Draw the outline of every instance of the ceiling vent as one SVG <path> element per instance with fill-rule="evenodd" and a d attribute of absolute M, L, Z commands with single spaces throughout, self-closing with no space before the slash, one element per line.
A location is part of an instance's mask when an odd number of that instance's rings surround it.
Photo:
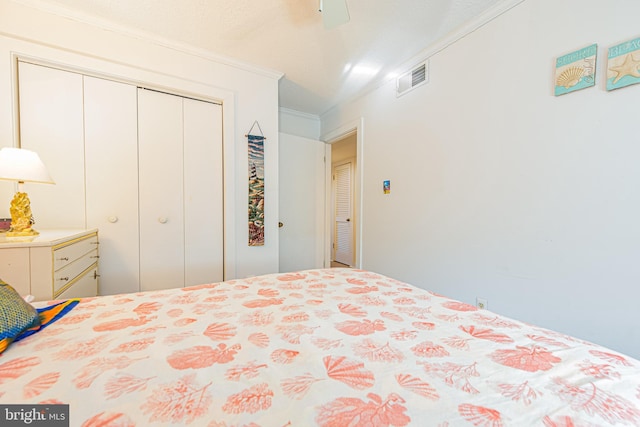
<path fill-rule="evenodd" d="M 404 73 L 397 78 L 396 85 L 396 96 L 401 96 L 417 87 L 422 85 L 428 82 L 428 60 L 417 65 L 410 70 Z"/>

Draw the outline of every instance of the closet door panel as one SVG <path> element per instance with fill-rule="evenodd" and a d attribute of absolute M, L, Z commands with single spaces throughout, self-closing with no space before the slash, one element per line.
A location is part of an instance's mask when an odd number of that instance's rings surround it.
<path fill-rule="evenodd" d="M 87 227 L 98 227 L 100 234 L 100 294 L 104 295 L 139 291 L 139 247 L 138 202 L 137 97 L 137 88 L 132 85 L 86 76 L 84 80 L 86 199 Z"/>
<path fill-rule="evenodd" d="M 82 75 L 52 68 L 23 62 L 19 62 L 19 103 L 21 148 L 32 150 L 38 153 L 56 184 L 52 185 L 25 183 L 25 191 L 29 195 L 35 220 L 34 228 L 85 228 L 85 193 L 84 160 Z"/>
<path fill-rule="evenodd" d="M 220 105 L 191 99 L 184 99 L 184 192 L 185 230 L 185 286 L 222 281 L 223 277 L 223 226 L 222 109 Z"/>
<path fill-rule="evenodd" d="M 140 228 L 140 290 L 166 289 L 184 286 L 184 234 L 183 195 L 183 144 L 182 101 L 180 97 L 138 88 L 138 134 L 139 156 L 139 206 Z"/>

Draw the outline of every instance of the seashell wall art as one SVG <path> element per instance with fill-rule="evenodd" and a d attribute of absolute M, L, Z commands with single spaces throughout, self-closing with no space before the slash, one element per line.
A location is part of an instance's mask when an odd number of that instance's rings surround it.
<path fill-rule="evenodd" d="M 597 43 L 559 57 L 556 60 L 554 94 L 557 96 L 594 86 L 595 80 L 597 49 Z"/>

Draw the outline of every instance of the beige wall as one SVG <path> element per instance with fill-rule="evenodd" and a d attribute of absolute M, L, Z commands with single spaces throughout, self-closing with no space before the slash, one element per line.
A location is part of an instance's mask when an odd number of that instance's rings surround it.
<path fill-rule="evenodd" d="M 334 164 L 342 162 L 347 159 L 355 159 L 357 155 L 357 147 L 356 134 L 354 133 L 335 143 L 331 144 L 331 155 L 332 163 Z"/>

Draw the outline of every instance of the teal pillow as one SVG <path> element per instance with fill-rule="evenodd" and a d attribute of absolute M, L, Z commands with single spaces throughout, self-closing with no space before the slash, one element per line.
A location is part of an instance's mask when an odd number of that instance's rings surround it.
<path fill-rule="evenodd" d="M 40 318 L 37 310 L 23 299 L 11 286 L 0 279 L 0 354 L 22 333 L 32 328 L 38 328 L 40 325 Z"/>

